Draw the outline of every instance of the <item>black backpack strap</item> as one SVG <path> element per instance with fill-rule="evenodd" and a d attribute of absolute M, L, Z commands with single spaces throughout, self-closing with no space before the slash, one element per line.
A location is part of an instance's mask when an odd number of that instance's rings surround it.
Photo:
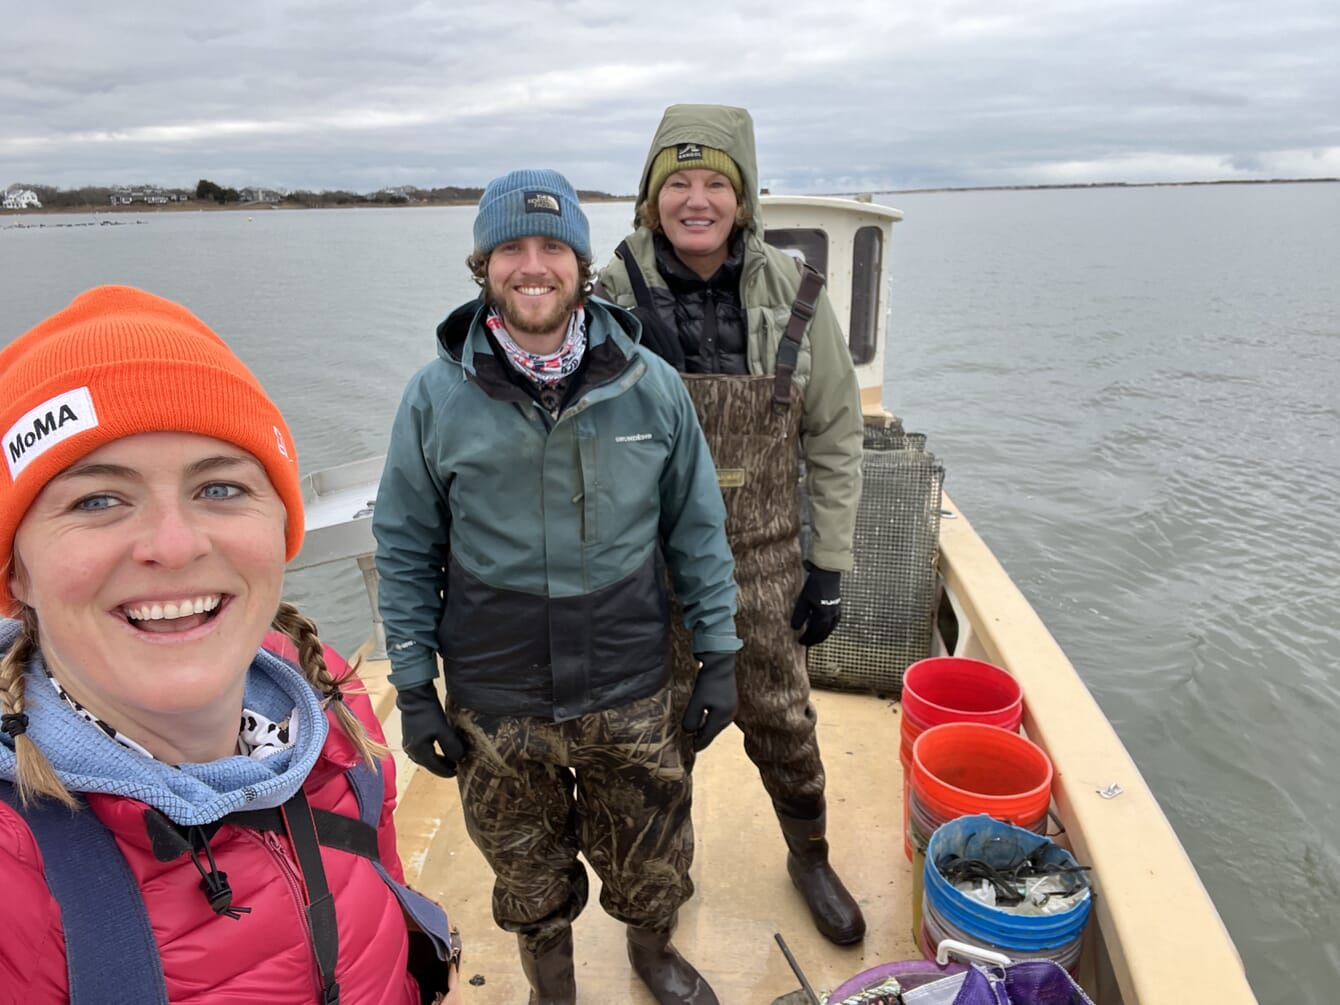
<path fill-rule="evenodd" d="M 790 316 L 779 344 L 776 358 L 773 397 L 774 412 L 785 413 L 791 405 L 792 380 L 797 362 L 803 334 L 815 313 L 818 299 L 825 282 L 824 277 L 808 264 L 797 261 L 801 275 L 800 284 L 793 302 Z"/>
<path fill-rule="evenodd" d="M 300 786 L 282 808 L 288 834 L 300 866 L 307 903 L 306 911 L 312 942 L 323 984 L 322 1005 L 339 1005 L 340 995 L 336 972 L 338 957 L 338 931 L 333 896 L 328 886 L 311 808 Z"/>
<path fill-rule="evenodd" d="M 325 847 L 345 851 L 373 861 L 379 860 L 380 852 L 376 830 L 364 821 L 318 808 L 311 811 L 319 844 Z M 256 830 L 285 834 L 286 830 L 283 814 L 279 808 L 260 810 L 240 811 L 229 814 L 223 821 Z"/>
<path fill-rule="evenodd" d="M 624 264 L 636 305 L 632 311 L 642 325 L 642 343 L 681 372 L 685 370 L 685 354 L 677 333 L 669 328 L 656 312 L 651 293 L 640 268 L 625 239 L 616 247 L 615 254 Z"/>
<path fill-rule="evenodd" d="M 169 1001 L 158 948 L 138 885 L 113 836 L 83 801 L 75 812 L 47 797 L 22 807 L 13 784 L 0 779 L 0 798 L 14 809 L 32 831 L 42 853 L 46 883 L 60 907 L 65 944 L 71 1005 L 167 1005 Z"/>

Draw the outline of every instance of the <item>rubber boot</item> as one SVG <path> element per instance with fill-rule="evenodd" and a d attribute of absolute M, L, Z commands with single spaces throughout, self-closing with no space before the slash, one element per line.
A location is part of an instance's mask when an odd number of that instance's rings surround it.
<path fill-rule="evenodd" d="M 857 942 L 864 937 L 866 925 L 859 907 L 829 863 L 826 834 L 826 814 L 821 800 L 813 806 L 817 814 L 811 817 L 785 814 L 782 807 L 777 807 L 777 814 L 788 848 L 787 869 L 793 884 L 804 898 L 819 932 L 832 942 L 843 946 Z"/>
<path fill-rule="evenodd" d="M 651 992 L 659 1005 L 719 1005 L 718 998 L 698 971 L 684 959 L 671 943 L 669 934 L 627 926 L 627 948 L 629 960 L 635 972 Z"/>
<path fill-rule="evenodd" d="M 527 949 L 524 939 L 518 935 L 518 942 L 523 972 L 532 988 L 529 1000 L 530 1005 L 575 1005 L 575 982 L 573 958 L 573 936 L 570 927 L 550 948 L 536 955 Z"/>

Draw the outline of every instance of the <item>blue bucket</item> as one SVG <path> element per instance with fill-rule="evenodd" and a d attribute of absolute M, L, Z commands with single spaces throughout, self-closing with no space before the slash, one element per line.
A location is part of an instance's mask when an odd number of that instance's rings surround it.
<path fill-rule="evenodd" d="M 1077 866 L 1076 860 L 1069 852 L 1037 833 L 979 814 L 952 820 L 936 828 L 927 845 L 924 874 L 924 914 L 935 935 L 995 948 L 1009 956 L 1045 956 L 1071 964 L 1091 910 L 1091 891 L 1087 876 L 1081 873 L 1077 879 L 1083 888 L 1071 906 L 1051 914 L 1031 914 L 986 904 L 957 889 L 941 872 L 937 863 L 945 863 L 951 856 L 982 861 L 995 869 L 1008 870 L 1028 856 L 1043 866 Z"/>

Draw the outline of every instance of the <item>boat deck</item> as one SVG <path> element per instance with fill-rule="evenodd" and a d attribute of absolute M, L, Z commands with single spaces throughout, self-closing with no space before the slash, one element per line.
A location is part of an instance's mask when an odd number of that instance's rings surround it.
<path fill-rule="evenodd" d="M 956 624 L 954 654 L 993 662 L 1015 674 L 1025 693 L 1023 732 L 1046 751 L 1055 766 L 1052 794 L 1058 841 L 1093 869 L 1094 901 L 1077 978 L 1098 1005 L 1184 1005 L 1188 1002 L 1252 1005 L 1256 1002 L 1231 939 L 1175 833 L 1116 733 L 1060 648 L 998 562 L 946 495 L 938 567 L 946 595 L 940 614 Z M 913 871 L 903 852 L 899 708 L 895 702 L 863 695 L 814 691 L 827 778 L 833 863 L 863 907 L 869 931 L 862 945 L 839 949 L 818 935 L 786 874 L 784 844 L 756 771 L 743 752 L 739 731 L 727 730 L 695 766 L 696 894 L 683 909 L 675 941 L 728 1005 L 806 1005 L 809 1001 L 773 937 L 779 932 L 814 990 L 820 994 L 881 963 L 920 958 L 911 931 Z M 401 852 L 410 882 L 443 902 L 463 932 L 468 1002 L 522 1003 L 529 997 L 512 936 L 496 928 L 491 917 L 492 875 L 465 832 L 455 784 L 418 769 L 399 751 L 399 724 L 385 660 L 365 660 L 360 668 L 396 756 L 400 805 L 396 816 Z M 622 927 L 602 913 L 596 892 L 575 927 L 579 1001 L 644 1005 L 652 1001 L 626 963 Z"/>
<path fill-rule="evenodd" d="M 898 706 L 895 702 L 868 696 L 815 691 L 821 747 L 828 776 L 829 832 L 833 864 L 862 906 L 869 929 L 862 945 L 837 948 L 817 933 L 785 870 L 785 845 L 754 766 L 746 758 L 738 729 L 727 729 L 699 759 L 695 768 L 695 895 L 682 910 L 674 943 L 705 975 L 723 1003 L 765 1005 L 785 996 L 794 1003 L 808 1001 L 774 937 L 778 932 L 818 995 L 880 962 L 919 957 L 911 933 L 911 869 L 902 849 Z M 485 1003 L 525 1003 L 529 989 L 518 963 L 515 936 L 498 929 L 491 917 L 492 874 L 465 831 L 455 783 L 414 767 L 399 750 L 398 722 L 385 678 L 387 663 L 369 660 L 359 670 L 374 697 L 396 755 L 400 801 L 396 817 L 400 848 L 409 882 L 442 902 L 463 934 L 466 1001 Z M 654 1003 L 627 964 L 622 926 L 603 913 L 598 903 L 598 881 L 592 872 L 591 901 L 575 925 L 578 999 L 588 1002 Z"/>

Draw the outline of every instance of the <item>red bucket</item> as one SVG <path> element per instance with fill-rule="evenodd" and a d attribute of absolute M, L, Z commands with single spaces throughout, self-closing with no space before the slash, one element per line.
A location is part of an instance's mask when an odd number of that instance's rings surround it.
<path fill-rule="evenodd" d="M 1008 730 L 1017 730 L 1022 717 L 1023 695 L 1020 685 L 1006 670 L 986 662 L 960 657 L 947 656 L 924 659 L 911 664 L 904 673 L 901 701 L 904 733 L 912 729 L 911 738 L 933 726 L 950 722 L 973 722 L 1002 727 Z"/>
<path fill-rule="evenodd" d="M 903 810 L 904 849 L 909 861 L 913 856 L 912 842 L 908 834 L 910 785 L 914 744 L 918 736 L 930 727 L 953 722 L 976 722 L 1016 731 L 1022 718 L 1023 700 L 1022 688 L 1008 671 L 987 662 L 962 657 L 946 656 L 923 659 L 911 664 L 904 673 L 901 703 L 900 758 L 904 776 Z"/>

